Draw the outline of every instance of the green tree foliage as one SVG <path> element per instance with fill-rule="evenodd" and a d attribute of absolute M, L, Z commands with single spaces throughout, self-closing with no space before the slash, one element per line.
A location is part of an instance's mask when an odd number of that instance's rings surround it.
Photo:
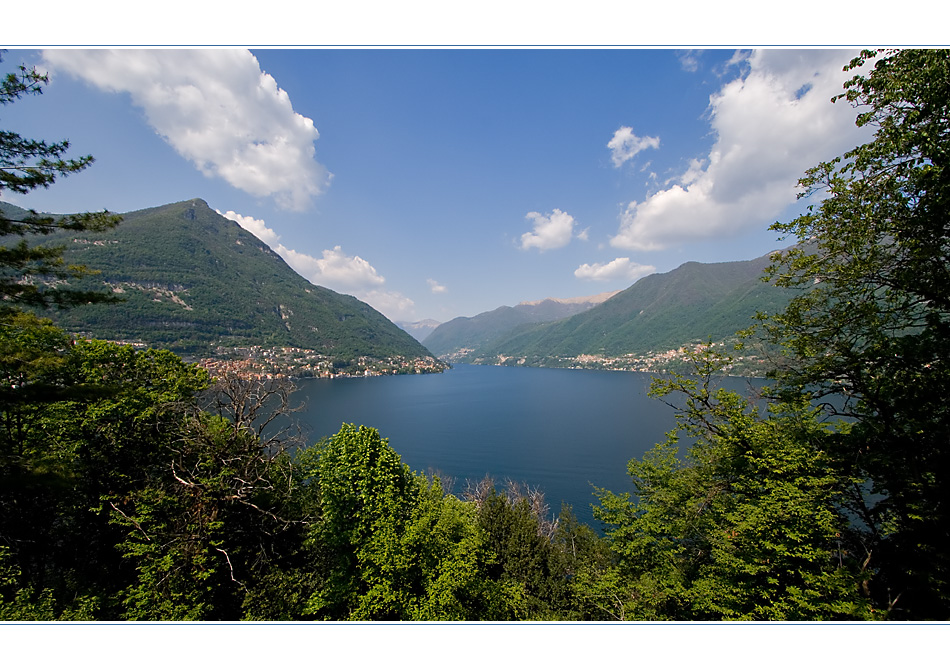
<path fill-rule="evenodd" d="M 895 617 L 946 618 L 950 611 L 950 413 L 950 164 L 950 52 L 945 50 L 863 51 L 845 70 L 875 63 L 869 74 L 854 74 L 836 100 L 845 100 L 858 108 L 857 125 L 875 128 L 873 140 L 808 171 L 800 183 L 804 194 L 821 193 L 826 197 L 798 219 L 773 227 L 806 243 L 778 257 L 768 273 L 778 285 L 803 289 L 784 312 L 765 318 L 760 329 L 769 340 L 784 347 L 789 357 L 776 371 L 781 397 L 793 397 L 805 388 L 813 398 L 829 400 L 839 412 L 856 420 L 836 455 L 854 476 L 871 482 L 874 504 L 865 516 L 875 578 L 871 582 L 876 602 Z"/>
<path fill-rule="evenodd" d="M 100 380 L 84 377 L 77 367 L 81 355 L 71 340 L 49 323 L 23 313 L 19 306 L 64 307 L 104 299 L 101 294 L 68 288 L 62 281 L 89 272 L 83 267 L 65 265 L 60 247 L 31 244 L 28 239 L 60 230 L 104 230 L 119 222 L 107 212 L 55 218 L 19 210 L 13 217 L 0 212 L 0 446 L 0 605 L 4 619 L 40 619 L 88 617 L 101 605 L 98 561 L 102 548 L 95 545 L 102 528 L 89 513 L 89 505 L 96 505 L 80 462 L 89 443 L 77 442 L 75 417 L 69 414 L 75 405 L 110 396 Z M 93 157 L 67 158 L 68 141 L 52 143 L 27 138 L 3 129 L 0 133 L 0 190 L 23 194 L 52 185 L 56 179 L 81 171 L 90 165 Z M 0 81 L 0 105 L 11 104 L 24 96 L 41 94 L 48 77 L 23 66 Z"/>
<path fill-rule="evenodd" d="M 76 599 L 97 603 L 98 612 L 116 617 L 110 600 L 125 576 L 113 546 L 122 538 L 102 509 L 103 497 L 121 497 L 146 483 L 148 474 L 162 465 L 185 410 L 189 407 L 196 391 L 207 385 L 207 374 L 166 352 L 138 352 L 106 343 L 72 341 L 43 321 L 21 314 L 14 324 L 0 332 L 0 343 L 7 347 L 11 342 L 20 351 L 37 351 L 30 374 L 24 376 L 22 360 L 12 365 L 3 360 L 5 378 L 19 380 L 11 398 L 0 404 L 0 424 L 4 431 L 0 468 L 3 486 L 0 496 L 0 545 L 8 548 L 9 558 L 17 568 L 8 584 L 8 595 L 25 588 L 50 596 L 64 613 L 73 608 Z"/>
<path fill-rule="evenodd" d="M 107 212 L 85 213 L 60 217 L 45 216 L 31 210 L 21 216 L 0 216 L 0 292 L 2 313 L 10 310 L 9 302 L 37 307 L 66 307 L 110 298 L 100 293 L 78 290 L 62 285 L 62 280 L 87 274 L 88 269 L 77 265 L 67 266 L 62 258 L 63 247 L 30 244 L 26 238 L 38 235 L 47 235 L 55 231 L 99 231 L 114 227 L 121 219 Z M 24 194 L 39 188 L 49 188 L 57 179 L 82 171 L 94 161 L 92 156 L 83 156 L 77 159 L 65 158 L 70 145 L 66 140 L 52 143 L 25 138 L 14 132 L 0 129 L 0 195 L 5 191 Z M 39 95 L 48 80 L 47 76 L 21 65 L 17 72 L 7 74 L 0 84 L 0 105 L 10 104 L 27 95 Z"/>
<path fill-rule="evenodd" d="M 286 516 L 290 508 L 292 469 L 289 459 L 263 451 L 258 436 L 219 416 L 198 414 L 187 417 L 180 435 L 166 457 L 168 464 L 149 475 L 147 482 L 126 495 L 109 497 L 105 504 L 112 509 L 111 521 L 127 531 L 118 547 L 135 566 L 138 578 L 121 592 L 128 619 L 241 619 L 247 592 L 270 571 L 269 562 L 301 541 L 300 521 Z"/>
<path fill-rule="evenodd" d="M 365 620 L 470 619 L 509 619 L 521 596 L 511 586 L 491 580 L 483 568 L 494 559 L 475 523 L 475 507 L 445 495 L 440 484 L 413 474 L 375 429 L 346 425 L 320 449 L 316 469 L 319 480 L 319 521 L 311 527 L 310 542 L 324 557 L 324 574 L 319 588 L 311 597 L 306 611 L 320 618 Z"/>
<path fill-rule="evenodd" d="M 166 351 L 141 351 L 97 341 L 71 342 L 45 322 L 32 319 L 22 330 L 36 333 L 5 335 L 23 342 L 52 339 L 63 348 L 51 369 L 66 395 L 3 406 L 0 420 L 14 431 L 2 456 L 3 488 L 0 497 L 0 544 L 3 548 L 0 604 L 6 617 L 21 619 L 237 619 L 272 614 L 293 619 L 302 609 L 263 608 L 261 601 L 285 571 L 299 566 L 308 510 L 305 485 L 278 432 L 271 430 L 270 420 L 286 411 L 286 389 L 254 386 L 245 381 L 221 380 L 211 387 L 207 373 Z M 84 395 L 75 392 L 92 387 L 96 393 Z"/>
<path fill-rule="evenodd" d="M 677 431 L 644 458 L 628 464 L 636 499 L 604 491 L 595 514 L 605 525 L 618 564 L 587 576 L 586 597 L 615 619 L 736 619 L 801 620 L 872 617 L 872 611 L 861 591 L 865 557 L 854 551 L 855 542 L 842 502 L 857 483 L 842 477 L 824 446 L 833 429 L 818 419 L 818 412 L 802 400 L 793 405 L 772 404 L 764 416 L 756 405 L 725 389 L 712 390 L 711 376 L 724 362 L 709 352 L 697 357 L 700 377 L 675 376 L 654 382 L 652 394 L 684 399 Z M 679 431 L 692 443 L 680 459 Z"/>
<path fill-rule="evenodd" d="M 469 483 L 465 496 L 478 508 L 477 523 L 494 555 L 488 567 L 489 575 L 516 590 L 523 604 L 519 619 L 574 619 L 579 617 L 572 589 L 571 577 L 578 560 L 579 548 L 582 555 L 586 546 L 586 539 L 581 539 L 580 526 L 569 510 L 562 511 L 561 518 L 551 518 L 542 491 L 524 484 L 507 481 L 502 490 L 497 490 L 491 477 L 476 483 Z M 569 528 L 561 529 L 562 518 Z"/>
<path fill-rule="evenodd" d="M 77 598 L 72 605 L 64 610 L 58 607 L 53 591 L 47 588 L 38 594 L 33 586 L 21 586 L 19 579 L 22 571 L 11 561 L 9 548 L 0 547 L 0 621 L 70 620 L 90 620 L 94 615 L 97 601 L 95 597 Z"/>

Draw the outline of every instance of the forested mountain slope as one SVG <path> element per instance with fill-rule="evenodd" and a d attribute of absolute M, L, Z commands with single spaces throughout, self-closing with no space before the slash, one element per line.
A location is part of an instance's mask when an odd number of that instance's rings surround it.
<path fill-rule="evenodd" d="M 738 329 L 748 328 L 756 311 L 772 312 L 781 309 L 788 301 L 791 292 L 763 283 L 760 278 L 770 259 L 767 255 L 754 260 L 711 264 L 689 262 L 670 272 L 648 276 L 596 307 L 563 320 L 544 324 L 523 325 L 486 344 L 467 358 L 471 361 L 488 361 L 501 356 L 523 358 L 527 364 L 544 364 L 547 357 L 574 357 L 586 354 L 608 356 L 647 352 L 676 347 L 691 342 L 732 337 Z"/>
<path fill-rule="evenodd" d="M 47 237 L 45 243 L 65 246 L 64 257 L 67 263 L 84 265 L 101 273 L 74 282 L 86 288 L 112 292 L 122 303 L 81 306 L 67 312 L 44 314 L 67 330 L 105 339 L 138 341 L 180 352 L 197 353 L 207 351 L 211 345 L 239 346 L 254 345 L 291 346 L 314 350 L 344 361 L 361 356 L 378 357 L 392 356 L 421 357 L 430 355 L 424 347 L 370 306 L 354 298 L 312 284 L 292 270 L 273 250 L 237 224 L 219 215 L 202 200 L 196 199 L 123 214 L 123 222 L 115 229 L 99 233 L 61 231 Z M 15 213 L 18 208 L 3 203 L 4 211 Z"/>

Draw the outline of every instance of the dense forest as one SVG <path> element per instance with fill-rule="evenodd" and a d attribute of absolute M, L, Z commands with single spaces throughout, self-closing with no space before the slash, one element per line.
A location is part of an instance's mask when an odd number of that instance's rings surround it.
<path fill-rule="evenodd" d="M 799 182 L 803 194 L 824 194 L 797 219 L 773 227 L 799 245 L 774 256 L 765 278 L 795 294 L 784 310 L 759 316 L 744 334 L 749 347 L 761 340 L 783 353 L 773 361 L 767 408 L 749 402 L 713 384 L 730 355 L 710 349 L 694 356 L 695 374 L 657 379 L 652 393 L 682 403 L 668 441 L 629 465 L 630 493 L 598 491 L 600 531 L 578 523 L 569 509 L 552 516 L 540 492 L 513 483 L 471 482 L 464 491 L 450 492 L 438 479 L 414 473 L 374 428 L 351 426 L 311 447 L 276 419 L 292 413 L 287 385 L 211 376 L 170 353 L 75 339 L 24 308 L 62 308 L 113 299 L 56 282 L 89 271 L 62 263 L 60 248 L 42 244 L 42 236 L 56 230 L 104 230 L 121 224 L 108 211 L 54 219 L 32 212 L 0 220 L 0 433 L 0 620 L 924 620 L 950 617 L 950 485 L 950 369 L 950 171 L 950 53 L 928 49 L 863 53 L 845 68 L 851 75 L 836 103 L 856 106 L 858 124 L 875 128 L 873 140 L 808 171 Z M 48 143 L 2 132 L 0 189 L 22 194 L 89 167 L 92 158 L 67 159 L 68 142 Z M 0 103 L 40 93 L 46 78 L 23 67 L 3 80 Z M 874 63 L 869 74 L 853 74 L 866 63 Z"/>

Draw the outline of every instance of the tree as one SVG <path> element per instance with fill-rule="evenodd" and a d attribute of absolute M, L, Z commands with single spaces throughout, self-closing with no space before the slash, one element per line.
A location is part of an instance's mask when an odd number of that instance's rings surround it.
<path fill-rule="evenodd" d="M 120 218 L 107 212 L 70 215 L 61 217 L 41 216 L 37 212 L 4 206 L 0 203 L 0 290 L 0 377 L 5 383 L 0 394 L 0 411 L 4 416 L 8 451 L 18 449 L 19 433 L 24 427 L 21 409 L 36 402 L 57 400 L 69 393 L 76 395 L 92 391 L 87 388 L 66 389 L 56 375 L 57 369 L 61 369 L 68 344 L 65 334 L 20 314 L 22 305 L 40 308 L 53 306 L 66 307 L 82 303 L 112 301 L 111 296 L 102 293 L 71 289 L 63 280 L 89 273 L 87 269 L 76 266 L 66 266 L 61 256 L 62 248 L 30 244 L 26 238 L 59 230 L 101 230 L 118 225 Z M 0 130 L 0 195 L 5 190 L 23 194 L 41 187 L 48 188 L 58 178 L 81 171 L 93 162 L 91 155 L 69 160 L 65 155 L 70 146 L 68 141 L 52 143 L 25 138 L 11 131 Z M 26 95 L 40 95 L 49 77 L 21 65 L 17 72 L 7 74 L 0 82 L 0 105 L 11 104 Z"/>
<path fill-rule="evenodd" d="M 569 576 L 571 562 L 563 544 L 555 541 L 560 527 L 560 520 L 549 517 L 549 509 L 540 490 L 529 485 L 508 480 L 501 491 L 496 490 L 493 479 L 487 477 L 476 483 L 468 483 L 466 497 L 476 505 L 478 510 L 477 523 L 494 555 L 488 567 L 489 575 L 516 588 L 524 600 L 526 610 L 520 619 L 556 620 L 573 614 L 573 598 Z M 571 520 L 575 532 L 581 533 L 576 520 Z"/>
<path fill-rule="evenodd" d="M 376 429 L 346 425 L 317 450 L 315 472 L 319 480 L 319 518 L 310 529 L 310 544 L 319 559 L 319 588 L 311 595 L 306 612 L 322 619 L 383 620 L 425 620 L 511 619 L 523 613 L 523 596 L 512 582 L 493 580 L 485 569 L 495 558 L 475 523 L 475 506 L 444 493 L 438 481 L 414 475 Z"/>
<path fill-rule="evenodd" d="M 281 570 L 299 558 L 304 535 L 300 512 L 307 513 L 306 481 L 294 475 L 295 464 L 285 452 L 285 436 L 273 430 L 273 421 L 287 410 L 288 389 L 226 378 L 208 392 L 203 409 L 198 396 L 211 384 L 207 372 L 166 351 L 140 350 L 99 341 L 78 341 L 22 308 L 70 307 L 81 303 L 111 301 L 110 295 L 71 289 L 66 281 L 89 272 L 84 268 L 64 265 L 61 248 L 30 244 L 29 238 L 57 231 L 105 230 L 120 220 L 107 212 L 51 217 L 0 203 L 0 239 L 20 241 L 0 248 L 0 570 L 0 614 L 1 618 L 235 619 L 264 612 L 294 616 L 303 608 L 261 608 L 263 598 L 281 579 Z M 93 157 L 67 158 L 68 140 L 50 144 L 0 131 L 0 189 L 24 194 L 89 167 Z M 0 81 L 0 104 L 10 104 L 25 95 L 40 94 L 47 77 L 24 67 Z"/>
<path fill-rule="evenodd" d="M 94 301 L 112 301 L 109 295 L 69 288 L 67 280 L 90 272 L 84 268 L 65 266 L 60 248 L 29 243 L 30 238 L 60 230 L 102 230 L 117 225 L 119 218 L 107 212 L 51 217 L 0 203 L 0 428 L 3 440 L 0 450 L 0 546 L 6 573 L 2 591 L 16 603 L 36 597 L 42 604 L 42 609 L 15 609 L 23 617 L 68 617 L 77 611 L 87 616 L 102 605 L 92 586 L 96 581 L 90 573 L 79 578 L 83 567 L 93 567 L 92 574 L 101 571 L 102 546 L 95 545 L 102 527 L 89 519 L 89 506 L 98 504 L 98 496 L 87 498 L 92 485 L 81 478 L 82 444 L 74 439 L 79 426 L 74 415 L 61 414 L 69 404 L 107 398 L 114 392 L 98 379 L 82 379 L 75 367 L 78 351 L 70 338 L 47 322 L 23 312 L 21 307 L 64 307 Z M 0 192 L 27 193 L 40 187 L 48 188 L 55 180 L 83 170 L 93 162 L 92 156 L 68 159 L 69 141 L 51 143 L 25 138 L 14 132 L 0 129 Z M 10 104 L 27 95 L 39 95 L 49 78 L 22 66 L 0 80 L 0 105 Z"/>
<path fill-rule="evenodd" d="M 70 394 L 21 405 L 16 451 L 3 457 L 0 499 L 0 611 L 22 618 L 189 619 L 295 618 L 301 616 L 304 603 L 291 607 L 294 588 L 275 592 L 283 574 L 303 578 L 295 585 L 297 597 L 308 574 L 297 570 L 306 557 L 302 550 L 308 513 L 306 470 L 295 464 L 278 432 L 258 433 L 270 418 L 285 411 L 286 387 L 222 379 L 206 391 L 204 410 L 198 396 L 210 384 L 208 373 L 166 351 L 140 350 L 97 341 L 70 342 L 60 331 L 43 324 L 36 339 L 57 335 L 64 339 L 61 365 L 54 367 L 55 378 Z M 100 391 L 86 397 L 71 392 L 92 385 Z M 282 597 L 282 601 L 266 604 L 267 596 Z M 35 599 L 37 608 L 24 607 Z"/>
<path fill-rule="evenodd" d="M 61 281 L 88 274 L 89 270 L 80 266 L 67 266 L 62 259 L 62 248 L 28 244 L 27 236 L 46 235 L 56 230 L 91 231 L 106 230 L 117 225 L 122 219 L 106 211 L 53 217 L 31 210 L 24 213 L 6 214 L 0 209 L 0 238 L 20 238 L 15 244 L 0 246 L 0 296 L 4 300 L 0 312 L 9 312 L 11 303 L 42 308 L 54 306 L 61 307 L 111 299 L 107 294 L 71 289 Z M 0 196 L 5 191 L 24 194 L 39 188 L 49 188 L 57 178 L 77 173 L 91 165 L 94 159 L 88 155 L 73 159 L 65 157 L 71 145 L 68 140 L 53 143 L 25 138 L 12 131 L 0 130 Z M 39 95 L 49 80 L 34 68 L 29 69 L 21 65 L 16 72 L 7 74 L 0 84 L 0 105 L 8 105 L 27 95 Z"/>
<path fill-rule="evenodd" d="M 181 407 L 185 410 L 163 439 L 152 442 L 153 453 L 129 467 L 139 474 L 133 487 L 104 494 L 102 509 L 110 514 L 111 522 L 125 531 L 119 546 L 127 563 L 135 567 L 136 578 L 122 589 L 123 616 L 130 619 L 241 619 L 247 614 L 257 618 L 264 611 L 284 617 L 300 616 L 300 610 L 287 609 L 284 604 L 262 604 L 262 593 L 272 592 L 276 580 L 302 546 L 309 511 L 300 504 L 299 495 L 308 485 L 288 451 L 294 444 L 280 431 L 272 430 L 272 421 L 290 411 L 289 398 L 294 386 L 285 380 L 262 382 L 225 377 L 212 384 L 202 405 L 191 403 Z"/>
<path fill-rule="evenodd" d="M 781 314 L 760 316 L 759 330 L 770 342 L 782 346 L 789 357 L 775 370 L 777 398 L 789 399 L 803 392 L 854 422 L 845 438 L 834 443 L 841 469 L 870 483 L 870 493 L 851 503 L 868 525 L 867 540 L 875 576 L 870 585 L 877 604 L 895 617 L 946 618 L 950 610 L 950 328 L 950 52 L 943 50 L 864 51 L 844 69 L 853 72 L 873 62 L 870 74 L 855 73 L 834 101 L 845 100 L 858 109 L 856 125 L 876 128 L 871 141 L 809 170 L 799 182 L 803 196 L 820 193 L 825 197 L 793 221 L 772 227 L 802 243 L 777 257 L 767 276 L 778 285 L 802 290 Z"/>
<path fill-rule="evenodd" d="M 619 561 L 585 577 L 584 597 L 614 619 L 750 619 L 783 620 L 872 618 L 874 614 L 861 590 L 866 565 L 842 502 L 855 483 L 840 473 L 834 460 L 823 448 L 833 428 L 818 420 L 818 411 L 801 398 L 794 404 L 771 404 L 765 417 L 756 405 L 733 392 L 712 387 L 712 377 L 727 362 L 709 350 L 694 356 L 699 377 L 674 376 L 653 382 L 652 395 L 682 399 L 677 430 L 643 459 L 628 464 L 636 499 L 602 490 L 595 516 L 607 525 L 607 535 Z M 692 442 L 680 458 L 680 431 Z"/>
<path fill-rule="evenodd" d="M 6 546 L 12 567 L 8 598 L 17 593 L 44 595 L 57 617 L 65 617 L 82 603 L 85 615 L 117 619 L 125 612 L 117 603 L 119 594 L 135 576 L 134 566 L 122 560 L 115 546 L 124 542 L 121 527 L 111 523 L 112 503 L 124 501 L 168 470 L 169 453 L 179 435 L 183 420 L 192 411 L 195 393 L 208 384 L 207 372 L 184 363 L 169 352 L 140 350 L 97 341 L 75 342 L 45 321 L 22 313 L 0 333 L 0 342 L 22 352 L 36 352 L 14 379 L 22 392 L 14 402 L 0 405 L 0 417 L 4 431 L 0 464 L 0 546 Z M 18 370 L 8 364 L 7 375 Z"/>

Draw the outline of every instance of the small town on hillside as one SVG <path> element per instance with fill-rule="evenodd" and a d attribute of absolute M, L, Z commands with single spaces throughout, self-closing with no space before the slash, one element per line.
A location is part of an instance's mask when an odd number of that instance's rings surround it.
<path fill-rule="evenodd" d="M 336 360 L 313 350 L 293 347 L 261 346 L 233 347 L 218 346 L 213 355 L 201 358 L 183 357 L 185 361 L 199 365 L 215 377 L 228 374 L 247 379 L 312 378 L 323 378 L 327 379 L 435 373 L 442 373 L 448 368 L 447 364 L 433 357 L 410 358 L 402 356 L 392 356 L 384 358 L 362 357 L 349 361 Z M 150 346 L 144 342 L 120 340 L 107 341 L 139 349 L 146 349 Z"/>
<path fill-rule="evenodd" d="M 509 366 L 540 365 L 547 367 L 592 370 L 603 370 L 658 373 L 690 373 L 690 355 L 700 353 L 712 346 L 723 352 L 730 347 L 731 343 L 721 342 L 717 343 L 691 344 L 659 352 L 650 352 L 642 354 L 631 353 L 614 356 L 587 354 L 570 357 L 547 356 L 542 362 L 528 363 L 526 358 L 498 355 L 491 359 L 477 359 L 474 363 Z M 761 355 L 751 354 L 735 355 L 730 363 L 724 365 L 722 370 L 726 375 L 763 376 L 767 363 Z"/>
<path fill-rule="evenodd" d="M 340 361 L 312 350 L 294 347 L 249 346 L 245 347 L 218 347 L 213 356 L 200 359 L 195 362 L 215 376 L 228 373 L 249 379 L 302 378 L 334 378 L 433 373 L 443 372 L 447 365 L 432 357 L 409 358 L 402 356 L 392 356 L 384 358 L 360 357 L 351 361 Z"/>

